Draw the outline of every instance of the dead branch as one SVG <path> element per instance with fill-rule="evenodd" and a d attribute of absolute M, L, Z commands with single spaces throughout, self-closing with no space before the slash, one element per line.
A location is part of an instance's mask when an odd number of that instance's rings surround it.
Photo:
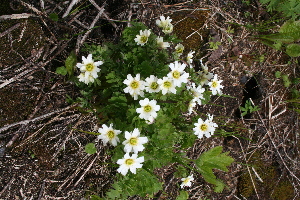
<path fill-rule="evenodd" d="M 26 125 L 33 122 L 37 121 L 42 120 L 51 116 L 55 114 L 69 110 L 79 105 L 75 104 L 70 106 L 69 106 L 65 108 L 59 109 L 50 113 L 45 114 L 43 115 L 30 120 L 25 120 L 11 124 L 5 126 L 1 128 L 0 129 L 0 133 L 9 129 L 18 125 Z"/>

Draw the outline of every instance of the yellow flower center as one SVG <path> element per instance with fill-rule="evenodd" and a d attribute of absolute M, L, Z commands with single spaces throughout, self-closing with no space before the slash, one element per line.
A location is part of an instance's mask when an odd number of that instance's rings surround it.
<path fill-rule="evenodd" d="M 130 85 L 131 88 L 136 89 L 139 87 L 139 82 L 137 81 L 132 81 Z"/>
<path fill-rule="evenodd" d="M 177 51 L 175 52 L 179 53 L 183 53 L 183 48 L 179 48 L 175 50 Z"/>
<path fill-rule="evenodd" d="M 218 86 L 218 82 L 214 81 L 213 81 L 211 86 L 214 88 L 216 88 Z"/>
<path fill-rule="evenodd" d="M 154 90 L 158 88 L 158 84 L 156 82 L 152 82 L 150 86 L 150 88 Z"/>
<path fill-rule="evenodd" d="M 108 131 L 107 134 L 108 138 L 111 139 L 115 137 L 115 135 L 114 131 Z"/>
<path fill-rule="evenodd" d="M 185 185 L 186 184 L 189 182 L 189 178 L 187 178 L 183 181 Z"/>
<path fill-rule="evenodd" d="M 148 37 L 146 36 L 141 36 L 140 40 L 142 44 L 143 43 L 146 43 L 148 39 Z"/>
<path fill-rule="evenodd" d="M 94 64 L 90 63 L 86 64 L 86 70 L 88 71 L 92 71 L 94 68 Z"/>
<path fill-rule="evenodd" d="M 133 146 L 137 145 L 138 141 L 138 139 L 136 138 L 131 138 L 129 141 L 129 143 Z"/>
<path fill-rule="evenodd" d="M 126 165 L 130 165 L 134 164 L 134 160 L 132 159 L 126 159 L 125 162 Z"/>
<path fill-rule="evenodd" d="M 144 106 L 144 111 L 146 112 L 150 112 L 152 109 L 153 108 L 149 105 L 145 105 L 147 106 Z"/>
<path fill-rule="evenodd" d="M 163 84 L 165 88 L 170 88 L 172 85 L 173 84 L 169 81 L 165 81 Z"/>
<path fill-rule="evenodd" d="M 207 124 L 203 124 L 200 126 L 200 130 L 205 131 L 209 130 L 208 129 L 208 125 Z"/>
<path fill-rule="evenodd" d="M 166 31 L 170 31 L 172 27 L 172 26 L 167 25 L 167 26 L 164 27 L 165 32 Z"/>
<path fill-rule="evenodd" d="M 176 71 L 175 70 L 172 74 L 172 76 L 176 79 L 178 79 L 180 76 L 180 72 Z"/>

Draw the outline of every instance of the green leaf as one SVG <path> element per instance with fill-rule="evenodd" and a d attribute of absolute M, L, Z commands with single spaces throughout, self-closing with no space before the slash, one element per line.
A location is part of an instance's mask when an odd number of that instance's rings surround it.
<path fill-rule="evenodd" d="M 97 150 L 94 143 L 88 143 L 85 147 L 85 152 L 89 154 L 92 154 L 96 153 Z"/>
<path fill-rule="evenodd" d="M 293 38 L 293 41 L 289 41 L 291 42 L 296 41 L 300 39 L 300 21 L 295 21 L 292 20 L 285 22 L 281 27 L 279 31 L 280 34 L 284 36 Z"/>
<path fill-rule="evenodd" d="M 275 73 L 275 77 L 278 78 L 282 77 L 281 76 L 281 72 L 280 71 L 276 71 Z"/>
<path fill-rule="evenodd" d="M 120 179 L 112 185 L 113 189 L 110 189 L 106 194 L 109 199 L 129 199 L 126 197 L 131 196 L 133 196 L 137 194 L 142 197 L 149 196 L 153 195 L 162 189 L 162 185 L 154 174 L 149 172 L 142 168 L 137 170 L 136 174 L 132 174 L 130 171 L 125 177 L 120 175 Z"/>
<path fill-rule="evenodd" d="M 127 108 L 127 100 L 125 96 L 124 95 L 124 94 L 117 93 L 113 94 L 116 96 L 111 97 L 108 101 L 110 104 L 116 107 L 120 107 Z"/>
<path fill-rule="evenodd" d="M 286 52 L 289 56 L 293 57 L 297 57 L 300 56 L 300 45 L 296 44 L 291 44 L 286 47 Z"/>
<path fill-rule="evenodd" d="M 292 37 L 291 35 L 284 33 L 274 33 L 276 34 L 272 34 L 260 36 L 261 39 L 263 39 L 275 42 L 276 43 L 289 43 L 294 41 L 293 35 Z"/>
<path fill-rule="evenodd" d="M 189 197 L 189 195 L 187 191 L 181 190 L 179 196 L 177 196 L 176 200 L 187 200 Z"/>
<path fill-rule="evenodd" d="M 282 75 L 282 79 L 285 87 L 289 87 L 291 84 L 290 79 L 289 81 L 288 75 L 284 74 L 286 75 Z"/>
<path fill-rule="evenodd" d="M 68 57 L 67 58 L 65 62 L 65 66 L 69 76 L 73 76 L 74 72 L 74 68 L 75 68 L 77 62 L 77 58 L 75 52 L 76 51 L 72 51 Z"/>
<path fill-rule="evenodd" d="M 234 160 L 232 157 L 228 156 L 229 152 L 221 153 L 223 148 L 222 146 L 218 146 L 202 154 L 195 162 L 196 165 L 199 169 L 201 174 L 207 182 L 215 185 L 215 191 L 218 192 L 222 192 L 225 186 L 225 185 L 222 181 L 217 179 L 213 172 L 213 169 L 218 169 L 226 172 L 228 171 L 227 166 L 229 166 Z"/>
<path fill-rule="evenodd" d="M 59 67 L 58 67 L 55 72 L 58 74 L 65 76 L 67 73 L 67 69 L 63 66 Z"/>
<path fill-rule="evenodd" d="M 120 78 L 117 77 L 114 71 L 111 72 L 106 75 L 106 78 L 108 83 L 111 83 L 118 82 L 116 83 L 120 82 Z"/>
<path fill-rule="evenodd" d="M 49 13 L 49 18 L 52 20 L 57 22 L 59 19 L 58 15 L 55 13 L 51 13 L 50 15 Z"/>

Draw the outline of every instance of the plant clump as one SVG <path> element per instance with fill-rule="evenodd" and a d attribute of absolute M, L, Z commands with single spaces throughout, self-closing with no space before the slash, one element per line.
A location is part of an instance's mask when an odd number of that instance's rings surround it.
<path fill-rule="evenodd" d="M 188 58 L 183 52 L 185 48 L 185 43 L 173 34 L 172 18 L 162 16 L 155 22 L 162 30 L 164 37 L 158 36 L 142 23 L 131 22 L 132 26 L 125 28 L 118 44 L 107 43 L 101 46 L 87 45 L 85 50 L 89 52 L 88 57 L 82 56 L 83 63 L 65 62 L 66 66 L 59 67 L 56 72 L 69 77 L 80 89 L 83 96 L 73 101 L 80 103 L 82 108 L 99 116 L 103 116 L 99 120 L 99 133 L 90 133 L 97 136 L 98 144 L 113 146 L 107 150 L 111 156 L 111 165 L 118 173 L 114 178 L 114 183 L 111 189 L 106 193 L 105 198 L 112 199 L 125 199 L 129 196 L 138 195 L 142 197 L 151 197 L 161 190 L 164 183 L 160 182 L 153 170 L 178 162 L 185 170 L 180 174 L 185 186 L 191 186 L 193 179 L 193 174 L 201 174 L 205 181 L 213 185 L 215 192 L 222 192 L 227 185 L 215 176 L 213 169 L 217 169 L 227 172 L 227 168 L 233 161 L 228 152 L 222 153 L 222 146 L 215 147 L 204 153 L 197 159 L 191 159 L 186 155 L 187 149 L 198 139 L 211 138 L 218 126 L 212 115 L 208 114 L 205 121 L 199 117 L 201 113 L 197 112 L 196 105 L 203 105 L 208 103 L 213 95 L 222 96 L 222 80 L 208 71 L 204 65 L 202 71 L 196 71 L 193 66 L 192 59 L 194 52 L 190 52 Z M 97 144 L 88 143 L 85 149 L 89 155 L 97 152 Z M 67 60 L 76 60 L 76 56 L 72 52 Z M 196 167 L 189 166 L 192 161 Z M 76 65 L 80 72 L 74 70 Z M 189 174 L 189 179 L 183 179 Z"/>

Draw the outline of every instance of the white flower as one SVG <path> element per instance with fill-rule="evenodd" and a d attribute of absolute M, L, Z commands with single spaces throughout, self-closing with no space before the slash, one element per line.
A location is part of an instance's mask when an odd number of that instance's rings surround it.
<path fill-rule="evenodd" d="M 175 86 L 172 79 L 171 79 L 167 77 L 163 77 L 163 79 L 158 79 L 157 83 L 159 84 L 161 90 L 163 95 L 165 95 L 167 93 L 172 93 L 176 94 L 176 91 Z"/>
<path fill-rule="evenodd" d="M 181 180 L 182 182 L 180 186 L 181 186 L 182 189 L 185 185 L 186 186 L 190 187 L 191 185 L 191 181 L 195 180 L 194 179 L 192 174 L 191 176 L 189 176 L 186 178 L 182 178 Z"/>
<path fill-rule="evenodd" d="M 217 78 L 217 74 L 215 74 L 213 80 L 207 84 L 209 85 L 213 95 L 216 95 L 218 93 L 220 95 L 222 95 L 222 91 L 221 90 L 224 86 L 223 87 L 220 83 L 224 80 L 218 80 Z"/>
<path fill-rule="evenodd" d="M 201 99 L 204 99 L 203 94 L 203 93 L 205 90 L 205 88 L 203 88 L 199 85 L 197 88 L 194 82 L 193 84 L 192 82 L 191 86 L 187 86 L 187 88 L 192 94 L 194 98 L 192 99 L 196 101 L 200 106 L 202 102 L 201 103 Z"/>
<path fill-rule="evenodd" d="M 123 159 L 120 159 L 116 162 L 121 166 L 116 170 L 120 173 L 125 176 L 129 169 L 132 173 L 136 174 L 136 169 L 138 168 L 142 168 L 143 164 L 140 164 L 144 162 L 144 156 L 137 158 L 138 155 L 136 154 L 132 154 L 132 156 L 129 155 L 129 153 L 126 153 Z"/>
<path fill-rule="evenodd" d="M 157 44 L 161 49 L 165 49 L 171 46 L 170 45 L 168 42 L 163 42 L 163 37 L 157 37 L 156 40 Z"/>
<path fill-rule="evenodd" d="M 167 75 L 170 79 L 174 79 L 173 80 L 174 85 L 180 87 L 182 83 L 187 83 L 189 75 L 189 73 L 186 73 L 184 70 L 186 66 L 185 64 L 182 64 L 177 61 L 173 62 L 175 63 L 170 63 L 169 66 L 171 68 L 171 72 Z"/>
<path fill-rule="evenodd" d="M 124 150 L 124 151 L 128 153 L 133 152 L 136 154 L 140 151 L 143 151 L 144 149 L 143 143 L 144 144 L 148 142 L 148 138 L 146 137 L 140 137 L 140 134 L 139 129 L 136 128 L 132 131 L 134 132 L 129 132 L 125 131 L 125 136 L 126 140 L 121 144 L 125 145 Z"/>
<path fill-rule="evenodd" d="M 155 120 L 153 117 L 147 120 L 146 121 L 147 124 L 153 124 Z"/>
<path fill-rule="evenodd" d="M 140 35 L 136 35 L 135 42 L 137 42 L 137 45 L 141 45 L 142 46 L 147 43 L 149 37 L 151 33 L 149 29 L 148 31 L 147 29 L 143 31 L 141 29 L 140 31 Z"/>
<path fill-rule="evenodd" d="M 106 145 L 108 142 L 114 146 L 116 146 L 119 141 L 119 138 L 116 136 L 122 132 L 120 130 L 116 130 L 111 127 L 113 126 L 111 123 L 109 127 L 108 127 L 104 124 L 102 127 L 104 128 L 99 128 L 98 132 L 102 134 L 98 136 L 99 137 L 97 138 L 102 140 L 104 145 Z"/>
<path fill-rule="evenodd" d="M 212 136 L 214 132 L 216 127 L 218 127 L 218 125 L 216 123 L 212 122 L 212 116 L 209 116 L 209 119 L 208 119 L 204 121 L 200 118 L 198 119 L 198 123 L 194 123 L 195 127 L 193 129 L 195 135 L 197 135 L 200 140 L 203 136 L 204 135 L 208 138 Z"/>
<path fill-rule="evenodd" d="M 151 100 L 150 102 L 148 98 L 143 99 L 145 100 L 140 100 L 139 103 L 141 106 L 141 108 L 137 108 L 136 111 L 138 113 L 140 113 L 139 117 L 143 119 L 147 120 L 151 122 L 152 121 L 157 117 L 157 113 L 156 112 L 160 110 L 160 106 L 155 104 L 157 104 L 157 101 L 155 100 Z"/>
<path fill-rule="evenodd" d="M 208 84 L 210 79 L 214 78 L 213 77 L 213 74 L 209 72 L 208 71 L 208 67 L 203 65 L 201 60 L 200 60 L 203 70 L 204 71 L 199 72 L 199 76 L 200 82 L 201 85 Z"/>
<path fill-rule="evenodd" d="M 169 34 L 173 32 L 173 25 L 171 24 L 169 24 L 165 26 L 162 31 L 166 34 Z"/>
<path fill-rule="evenodd" d="M 145 79 L 145 90 L 150 93 L 157 92 L 161 91 L 160 90 L 160 88 L 157 82 L 158 80 L 158 78 L 153 75 L 149 75 L 151 76 Z"/>
<path fill-rule="evenodd" d="M 128 93 L 134 97 L 134 100 L 137 100 L 139 95 L 143 97 L 144 96 L 144 92 L 143 91 L 145 86 L 144 85 L 144 81 L 141 81 L 140 78 L 140 74 L 137 74 L 135 78 L 132 77 L 131 74 L 128 74 L 126 79 L 122 82 L 128 86 L 124 90 L 125 93 Z"/>
<path fill-rule="evenodd" d="M 184 50 L 184 46 L 183 45 L 179 43 L 179 44 L 176 45 L 175 50 L 175 51 L 179 56 L 182 55 L 182 54 Z"/>
<path fill-rule="evenodd" d="M 207 114 L 208 118 L 207 120 L 212 123 L 214 124 L 213 125 L 216 127 L 218 127 L 218 125 L 214 123 L 213 123 L 213 115 Z"/>
<path fill-rule="evenodd" d="M 160 28 L 165 29 L 165 27 L 169 26 L 171 23 L 172 19 L 169 18 L 169 15 L 166 19 L 164 16 L 160 16 L 160 20 L 156 20 L 156 23 Z"/>
<path fill-rule="evenodd" d="M 93 76 L 87 73 L 81 73 L 78 77 L 80 82 L 84 82 L 86 84 L 93 83 L 95 79 L 94 78 Z"/>
<path fill-rule="evenodd" d="M 82 58 L 83 63 L 77 63 L 76 67 L 77 66 L 80 69 L 81 73 L 78 77 L 80 82 L 83 82 L 87 84 L 91 82 L 94 82 L 94 79 L 98 77 L 98 74 L 96 73 L 100 72 L 100 69 L 97 67 L 103 64 L 103 62 L 101 61 L 94 62 L 94 61 L 92 58 L 92 54 L 89 54 L 86 59 L 83 55 Z"/>
<path fill-rule="evenodd" d="M 195 51 L 190 51 L 187 56 L 187 63 L 190 64 L 193 62 L 193 58 L 192 60 L 193 56 L 193 53 L 194 55 Z M 191 67 L 191 66 L 190 65 L 190 67 Z"/>
<path fill-rule="evenodd" d="M 189 103 L 188 110 L 188 114 L 192 114 L 194 112 L 194 108 L 196 105 L 196 103 L 194 99 L 192 99 Z"/>

